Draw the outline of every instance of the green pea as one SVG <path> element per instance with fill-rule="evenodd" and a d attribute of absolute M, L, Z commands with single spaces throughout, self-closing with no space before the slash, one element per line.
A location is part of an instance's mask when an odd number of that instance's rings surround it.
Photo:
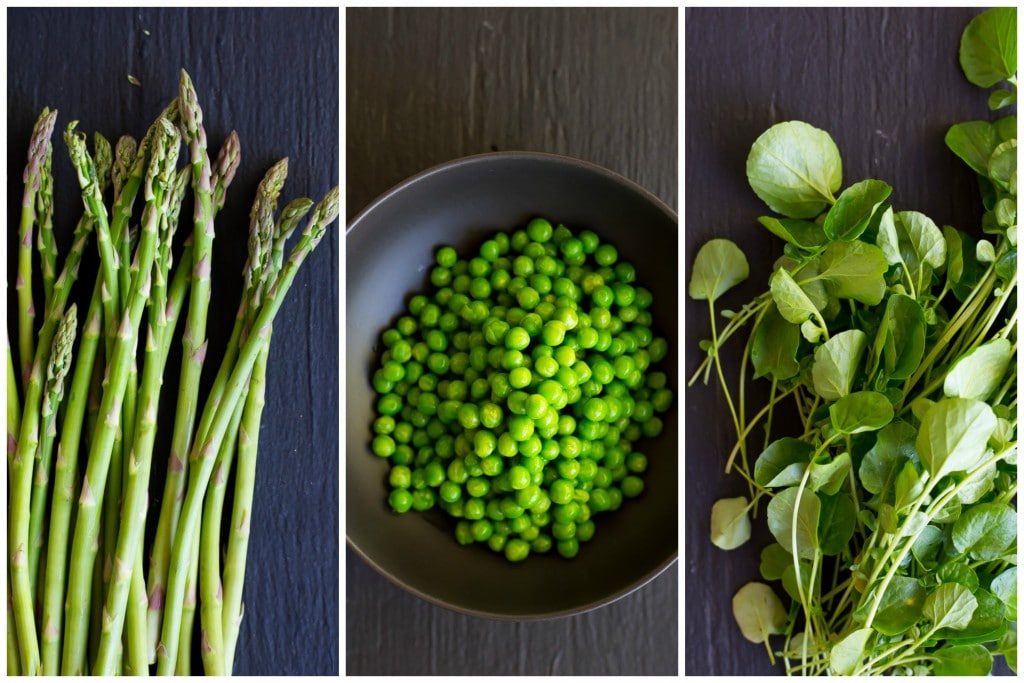
<path fill-rule="evenodd" d="M 410 494 L 409 491 L 403 488 L 395 488 L 389 495 L 388 500 L 390 507 L 396 512 L 401 514 L 407 512 L 413 505 L 413 494 Z"/>
<path fill-rule="evenodd" d="M 579 546 L 578 541 L 574 538 L 566 540 L 561 540 L 557 542 L 557 552 L 563 557 L 567 559 L 571 559 L 577 556 L 579 551 Z"/>
<path fill-rule="evenodd" d="M 593 521 L 588 520 L 576 523 L 576 539 L 580 542 L 589 542 L 593 537 L 595 530 L 595 526 Z"/>
<path fill-rule="evenodd" d="M 473 429 L 479 426 L 480 422 L 478 411 L 475 405 L 468 403 L 463 403 L 458 410 L 458 419 L 460 424 L 467 429 Z"/>
<path fill-rule="evenodd" d="M 494 532 L 493 524 L 488 520 L 480 519 L 470 524 L 470 532 L 473 539 L 479 542 L 485 542 L 489 540 Z"/>
<path fill-rule="evenodd" d="M 509 471 L 509 482 L 512 488 L 517 490 L 524 489 L 530 485 L 531 476 L 529 471 L 524 467 L 520 465 L 515 465 Z"/>
<path fill-rule="evenodd" d="M 652 417 L 652 418 L 643 423 L 641 427 L 643 435 L 649 438 L 657 437 L 661 432 L 663 428 L 663 423 L 661 419 L 657 417 Z"/>
<path fill-rule="evenodd" d="M 371 447 L 374 454 L 380 457 L 389 457 L 395 452 L 395 442 L 390 436 L 381 434 L 377 436 L 373 439 Z"/>
<path fill-rule="evenodd" d="M 634 498 L 638 496 L 642 493 L 644 485 L 643 480 L 638 477 L 633 475 L 629 475 L 622 480 L 621 485 L 622 494 L 629 498 Z"/>
<path fill-rule="evenodd" d="M 412 495 L 412 508 L 421 512 L 431 509 L 435 503 L 435 499 L 434 492 L 430 489 L 416 490 Z"/>
<path fill-rule="evenodd" d="M 491 455 L 482 459 L 481 464 L 482 472 L 489 477 L 496 477 L 503 471 L 504 467 L 502 458 L 498 455 Z"/>
<path fill-rule="evenodd" d="M 523 327 L 516 326 L 511 328 L 507 333 L 504 340 L 506 348 L 520 351 L 524 349 L 529 345 L 530 339 L 529 335 Z"/>
<path fill-rule="evenodd" d="M 537 537 L 530 543 L 531 550 L 536 553 L 545 553 L 550 551 L 552 547 L 552 538 L 546 534 L 538 533 Z"/>
<path fill-rule="evenodd" d="M 485 457 L 493 453 L 497 446 L 497 438 L 491 431 L 482 430 L 477 432 L 474 437 L 474 452 L 481 457 Z"/>
<path fill-rule="evenodd" d="M 462 488 L 454 482 L 450 481 L 444 481 L 440 486 L 439 491 L 439 495 L 442 500 L 449 503 L 453 503 L 461 499 L 462 495 Z"/>
<path fill-rule="evenodd" d="M 530 546 L 526 541 L 519 539 L 511 539 L 505 544 L 504 549 L 505 555 L 508 560 L 512 562 L 519 562 L 524 560 L 529 556 Z"/>
<path fill-rule="evenodd" d="M 483 518 L 485 514 L 485 503 L 481 500 L 477 498 L 471 498 L 464 501 L 463 513 L 465 518 L 468 520 L 479 520 Z"/>
<path fill-rule="evenodd" d="M 517 367 L 509 372 L 509 382 L 513 388 L 521 389 L 529 386 L 532 379 L 532 375 L 529 369 L 522 367 Z"/>
<path fill-rule="evenodd" d="M 549 491 L 549 496 L 554 504 L 565 504 L 571 501 L 573 497 L 574 489 L 572 483 L 565 479 L 556 479 L 551 485 Z"/>
<path fill-rule="evenodd" d="M 516 442 L 520 442 L 525 441 L 533 435 L 534 429 L 534 422 L 524 415 L 518 415 L 509 420 L 508 425 L 508 432 Z"/>
<path fill-rule="evenodd" d="M 494 534 L 487 541 L 489 547 L 495 552 L 501 552 L 505 546 L 507 535 Z"/>
<path fill-rule="evenodd" d="M 625 462 L 628 470 L 633 473 L 642 473 L 647 470 L 648 462 L 646 456 L 643 454 L 638 452 L 634 452 L 627 455 Z"/>
<path fill-rule="evenodd" d="M 393 488 L 408 488 L 411 484 L 411 471 L 407 466 L 401 465 L 393 466 L 389 473 L 389 482 Z"/>

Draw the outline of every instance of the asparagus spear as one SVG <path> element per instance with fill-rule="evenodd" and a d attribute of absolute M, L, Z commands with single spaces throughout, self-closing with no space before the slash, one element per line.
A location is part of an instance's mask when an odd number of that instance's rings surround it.
<path fill-rule="evenodd" d="M 11 477 L 8 522 L 8 547 L 12 597 L 20 651 L 22 674 L 34 675 L 39 669 L 39 647 L 35 626 L 35 619 L 28 564 L 29 531 L 32 475 L 36 452 L 39 444 L 39 423 L 43 386 L 43 369 L 47 363 L 50 347 L 63 314 L 92 228 L 91 220 L 79 223 L 60 275 L 55 282 L 52 296 L 46 307 L 46 313 L 35 350 L 35 356 L 27 381 L 17 447 L 11 462 Z"/>
<path fill-rule="evenodd" d="M 17 448 L 17 429 L 21 422 L 20 407 L 16 375 L 10 342 L 5 335 L 4 343 L 6 352 L 5 362 L 7 369 L 6 419 L 7 423 L 7 461 L 10 466 Z M 19 654 L 15 624 L 10 582 L 9 577 L 5 580 L 7 611 L 6 629 L 7 633 L 7 675 L 19 675 Z"/>
<path fill-rule="evenodd" d="M 56 269 L 57 253 L 53 231 L 53 188 L 52 165 L 52 143 L 47 141 L 45 160 L 41 169 L 39 190 L 36 196 L 36 208 L 38 228 L 39 228 L 36 243 L 40 258 L 40 269 L 42 277 L 44 292 L 44 301 L 48 301 L 52 293 L 53 283 L 56 277 Z"/>
<path fill-rule="evenodd" d="M 62 674 L 80 674 L 84 671 L 88 615 L 89 583 L 95 563 L 100 511 L 104 494 L 117 422 L 120 415 L 128 376 L 129 361 L 135 351 L 141 317 L 150 295 L 153 263 L 156 255 L 157 231 L 161 216 L 162 189 L 172 180 L 180 142 L 178 131 L 169 121 L 163 120 L 161 137 L 154 141 L 149 168 L 146 177 L 146 205 L 138 246 L 132 267 L 133 275 L 126 310 L 121 322 L 112 355 L 108 362 L 107 375 L 100 411 L 101 420 L 97 423 L 80 496 L 71 552 Z"/>
<path fill-rule="evenodd" d="M 188 313 L 182 338 L 184 354 L 171 445 L 171 459 L 151 565 L 149 582 L 150 622 L 159 625 L 159 614 L 162 604 L 168 557 L 164 550 L 173 536 L 180 507 L 180 492 L 186 466 L 185 456 L 192 438 L 196 413 L 200 378 L 206 351 L 206 322 L 210 296 L 210 273 L 214 232 L 211 169 L 201 111 L 193 84 L 187 73 L 182 70 L 179 84 L 179 104 L 184 136 L 190 147 L 193 191 L 195 200 L 193 242 L 194 261 Z"/>
<path fill-rule="evenodd" d="M 73 346 L 77 329 L 77 308 L 73 303 L 67 310 L 58 327 L 50 352 L 41 410 L 42 427 L 40 441 L 36 456 L 35 472 L 30 504 L 29 547 L 29 572 L 33 595 L 35 595 L 39 574 L 38 568 L 43 542 L 43 532 L 45 525 L 45 505 L 48 497 L 52 460 L 52 451 L 56 433 L 56 413 L 64 394 L 65 379 L 71 367 Z"/>
<path fill-rule="evenodd" d="M 181 616 L 184 594 L 185 565 L 181 560 L 189 556 L 195 539 L 190 532 L 199 517 L 201 504 L 211 477 L 216 455 L 224 438 L 236 405 L 247 383 L 259 352 L 265 344 L 267 331 L 275 316 L 302 263 L 322 239 L 327 227 L 338 216 L 338 190 L 334 187 L 317 206 L 299 241 L 268 292 L 253 325 L 254 332 L 240 348 L 238 357 L 224 391 L 223 400 L 212 406 L 209 402 L 203 412 L 214 414 L 208 435 L 192 447 L 191 456 L 194 460 L 189 475 L 189 484 L 175 538 L 165 606 L 161 645 L 158 649 L 158 674 L 171 674 L 178 654 Z"/>
<path fill-rule="evenodd" d="M 46 675 L 59 675 L 61 634 L 63 629 L 64 603 L 70 519 L 78 469 L 78 455 L 82 434 L 82 427 L 93 368 L 97 355 L 101 330 L 100 281 L 95 286 L 83 329 L 70 389 L 56 459 L 44 580 L 42 622 L 42 673 Z"/>
<path fill-rule="evenodd" d="M 193 531 L 202 539 L 192 553 L 200 552 L 199 563 L 200 600 L 202 620 L 201 648 L 206 674 L 219 675 L 225 671 L 221 603 L 222 589 L 220 578 L 220 540 L 223 505 L 227 477 L 235 450 L 232 440 L 241 422 L 242 397 L 228 431 L 229 437 L 218 453 L 216 469 L 220 476 L 216 477 L 206 500 L 200 526 Z M 229 369 L 234 360 L 239 341 L 244 341 L 246 329 L 259 305 L 259 293 L 270 272 L 268 266 L 273 246 L 274 230 L 274 211 L 287 174 L 287 158 L 271 167 L 259 185 L 250 218 L 249 257 L 245 271 L 245 288 L 231 339 L 221 369 Z M 210 401 L 219 400 L 219 392 L 223 385 L 223 379 L 211 394 Z M 201 423 L 198 435 L 201 440 L 204 436 L 210 425 Z M 187 611 L 183 618 L 187 629 L 192 627 L 187 622 L 192 616 Z"/>
<path fill-rule="evenodd" d="M 22 371 L 21 376 L 27 381 L 34 357 L 34 322 L 35 314 L 32 291 L 32 236 L 35 219 L 36 195 L 40 189 L 42 171 L 56 119 L 57 112 L 44 108 L 35 125 L 29 147 L 27 164 L 23 174 L 24 190 L 19 231 L 18 269 L 16 283 L 18 307 L 19 357 Z"/>
<path fill-rule="evenodd" d="M 259 433 L 259 424 L 264 402 L 266 368 L 271 329 L 266 346 L 261 352 L 254 366 L 243 408 L 241 427 L 239 429 L 235 495 L 227 550 L 224 563 L 222 623 L 224 646 L 225 672 L 231 672 L 242 615 L 242 592 L 248 543 L 250 518 L 255 482 L 255 467 Z M 272 281 L 282 266 L 285 244 L 297 226 L 313 206 L 313 200 L 301 198 L 290 203 L 283 210 L 275 232 L 271 254 L 271 272 L 266 281 Z"/>

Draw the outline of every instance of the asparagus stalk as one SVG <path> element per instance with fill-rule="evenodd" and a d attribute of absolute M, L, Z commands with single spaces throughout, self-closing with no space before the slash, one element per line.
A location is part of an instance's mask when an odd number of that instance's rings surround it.
<path fill-rule="evenodd" d="M 146 207 L 136 255 L 132 266 L 133 274 L 126 310 L 121 322 L 113 353 L 108 362 L 107 375 L 100 411 L 101 420 L 97 423 L 80 496 L 71 552 L 62 674 L 80 674 L 84 672 L 89 592 L 88 585 L 95 563 L 99 526 L 100 509 L 104 495 L 117 423 L 120 416 L 128 375 L 129 362 L 135 351 L 142 313 L 150 296 L 153 263 L 156 257 L 157 233 L 162 211 L 163 190 L 172 179 L 180 141 L 177 129 L 164 119 L 162 136 L 154 142 L 146 181 Z"/>
<path fill-rule="evenodd" d="M 43 587 L 42 636 L 42 674 L 47 675 L 59 675 L 61 635 L 63 628 L 65 585 L 67 568 L 68 534 L 78 469 L 78 456 L 87 401 L 93 369 L 97 355 L 101 330 L 100 282 L 96 282 L 83 329 L 65 412 L 55 466 L 54 485 Z"/>
<path fill-rule="evenodd" d="M 53 294 L 45 309 L 46 313 L 35 350 L 35 356 L 27 381 L 17 447 L 11 462 L 11 477 L 8 522 L 8 556 L 12 596 L 23 675 L 34 675 L 39 669 L 39 645 L 36 633 L 28 558 L 32 476 L 36 453 L 39 443 L 39 424 L 43 387 L 43 369 L 48 359 L 49 351 L 78 273 L 81 260 L 93 224 L 90 220 L 79 223 L 61 273 L 54 285 Z"/>
<path fill-rule="evenodd" d="M 51 349 L 46 376 L 46 381 L 41 410 L 42 426 L 40 444 L 37 450 L 35 470 L 30 506 L 29 544 L 29 569 L 32 594 L 35 595 L 39 574 L 39 563 L 43 542 L 43 534 L 45 526 L 45 508 L 49 490 L 53 447 L 56 436 L 56 413 L 64 394 L 64 383 L 71 366 L 73 346 L 77 329 L 77 308 L 73 303 L 67 310 L 58 327 Z"/>
<path fill-rule="evenodd" d="M 17 428 L 21 421 L 20 408 L 16 375 L 10 342 L 5 336 L 4 342 L 6 353 L 5 361 L 7 368 L 7 394 L 6 398 L 7 442 L 7 461 L 10 466 L 17 448 Z M 6 616 L 7 648 L 7 675 L 19 675 L 19 654 L 15 624 L 10 581 L 9 577 L 5 580 L 7 611 Z"/>
<path fill-rule="evenodd" d="M 219 474 L 207 497 L 200 525 L 194 530 L 201 538 L 198 548 L 193 548 L 193 554 L 199 552 L 199 581 L 202 624 L 201 635 L 201 650 L 206 674 L 221 675 L 225 669 L 221 604 L 223 595 L 220 577 L 220 547 L 221 524 L 227 475 L 235 452 L 233 440 L 241 420 L 242 396 L 228 431 L 229 437 L 218 453 L 216 469 Z M 264 281 L 270 274 L 269 266 L 274 236 L 274 211 L 287 174 L 287 158 L 272 166 L 259 185 L 250 218 L 249 258 L 245 272 L 245 289 L 222 369 L 230 368 L 236 354 L 239 340 L 243 340 L 252 316 L 258 309 L 260 292 Z M 200 440 L 204 437 L 210 425 L 201 423 L 198 435 Z M 211 400 L 219 400 L 219 389 L 211 393 Z M 192 615 L 186 614 L 184 618 L 186 622 Z"/>
<path fill-rule="evenodd" d="M 142 629 L 124 631 L 132 585 L 143 579 L 141 572 L 135 577 L 137 563 L 141 563 L 141 548 L 144 529 L 149 480 L 163 372 L 170 340 L 167 304 L 168 274 L 172 263 L 171 247 L 181 203 L 187 184 L 188 175 L 183 172 L 176 175 L 170 187 L 157 192 L 167 198 L 162 201 L 161 232 L 153 268 L 153 292 L 149 307 L 149 327 L 143 368 L 143 376 L 136 422 L 135 437 L 128 460 L 128 475 L 125 481 L 125 494 L 114 551 L 113 569 L 106 595 L 102 633 L 93 670 L 97 675 L 113 675 L 116 669 L 118 649 L 123 632 L 126 640 L 127 664 L 134 673 L 148 670 L 145 630 L 145 590 L 141 592 L 143 611 L 134 615 Z"/>
<path fill-rule="evenodd" d="M 42 277 L 44 292 L 44 301 L 48 301 L 52 294 L 53 284 L 56 277 L 56 269 L 57 253 L 53 231 L 53 187 L 52 164 L 52 143 L 47 141 L 45 160 L 41 170 L 39 191 L 36 196 L 36 208 L 38 228 L 39 228 L 36 243 L 40 258 L 40 269 Z"/>
<path fill-rule="evenodd" d="M 170 463 L 149 576 L 150 621 L 154 632 L 160 621 L 159 613 L 162 607 L 165 581 L 168 571 L 166 549 L 176 527 L 186 467 L 185 455 L 191 442 L 197 409 L 199 382 L 206 351 L 206 324 L 210 295 L 210 275 L 214 232 L 211 169 L 201 111 L 193 84 L 187 73 L 182 70 L 179 84 L 179 104 L 184 136 L 190 146 L 193 192 L 195 201 L 193 238 L 194 260 L 188 313 L 182 338 L 184 352 L 171 445 Z"/>
<path fill-rule="evenodd" d="M 225 436 L 236 405 L 247 384 L 257 357 L 266 342 L 266 335 L 301 264 L 322 239 L 327 227 L 338 216 L 338 191 L 335 187 L 317 206 L 310 221 L 281 271 L 270 288 L 253 325 L 254 332 L 242 346 L 224 392 L 223 400 L 216 404 L 208 404 L 204 410 L 214 414 L 208 435 L 192 447 L 191 456 L 193 461 L 189 476 L 189 484 L 175 538 L 165 606 L 161 645 L 158 649 L 158 674 L 171 674 L 178 655 L 181 617 L 184 596 L 185 566 L 181 560 L 189 556 L 195 539 L 189 531 L 193 529 L 201 511 L 201 504 L 211 477 L 216 455 Z"/>
<path fill-rule="evenodd" d="M 56 119 L 57 112 L 44 108 L 34 127 L 28 153 L 28 161 L 23 174 L 24 189 L 19 230 L 18 266 L 16 284 L 18 308 L 19 356 L 22 371 L 21 375 L 27 381 L 35 355 L 34 340 L 34 323 L 35 313 L 32 291 L 32 236 L 35 219 L 36 195 L 40 191 L 41 176 Z"/>
<path fill-rule="evenodd" d="M 250 520 L 255 482 L 255 467 L 259 433 L 259 425 L 264 402 L 266 368 L 271 329 L 267 345 L 257 358 L 246 395 L 238 437 L 238 449 L 235 492 L 228 543 L 224 564 L 222 623 L 225 654 L 225 671 L 231 672 L 242 615 L 242 592 L 249 535 Z M 271 273 L 266 281 L 272 281 L 283 265 L 283 256 L 286 242 L 313 205 L 313 200 L 306 198 L 292 200 L 283 210 L 275 232 L 271 254 Z"/>

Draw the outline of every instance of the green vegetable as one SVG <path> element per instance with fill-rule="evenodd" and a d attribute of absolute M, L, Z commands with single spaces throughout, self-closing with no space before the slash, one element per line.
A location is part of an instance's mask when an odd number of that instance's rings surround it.
<path fill-rule="evenodd" d="M 254 207 L 244 294 L 233 336 L 209 394 L 200 391 L 198 375 L 207 346 L 204 329 L 208 311 L 214 222 L 239 163 L 238 138 L 232 133 L 214 162 L 208 158 L 202 116 L 190 78 L 182 71 L 181 90 L 139 143 L 125 135 L 114 148 L 97 133 L 91 153 L 75 121 L 66 126 L 65 138 L 84 206 L 59 275 L 53 231 L 53 183 L 50 137 L 57 113 L 45 110 L 34 132 L 26 174 L 25 212 L 18 232 L 27 248 L 36 229 L 45 304 L 42 326 L 37 330 L 30 314 L 18 316 L 19 354 L 27 369 L 19 384 L 9 352 L 8 397 L 10 489 L 8 498 L 10 581 L 8 671 L 24 674 L 147 674 L 159 651 L 159 673 L 188 673 L 193 651 L 190 635 L 196 595 L 183 585 L 189 575 L 198 577 L 199 533 L 205 550 L 199 603 L 204 637 L 200 652 L 207 673 L 229 674 L 240 622 L 245 549 L 252 496 L 255 436 L 258 431 L 270 327 L 296 272 L 338 214 L 338 192 L 333 189 L 314 211 L 290 257 L 284 255 L 286 241 L 313 203 L 305 198 L 288 205 L 275 223 L 276 201 L 259 197 Z M 183 502 L 176 538 L 159 531 L 151 554 L 171 579 L 165 595 L 162 578 L 145 572 L 144 538 L 153 449 L 160 433 L 175 443 L 165 478 L 184 482 L 184 462 L 193 464 L 184 498 L 164 497 L 170 509 Z M 187 349 L 179 401 L 190 417 L 174 429 L 159 422 L 159 405 L 168 353 L 175 341 Z M 94 233 L 101 264 L 81 331 L 76 308 L 69 300 L 88 241 Z M 239 453 L 232 527 L 221 580 L 224 490 L 237 442 Z M 196 207 L 194 226 L 176 260 L 173 244 L 190 178 Z M 31 262 L 19 251 L 19 298 L 31 313 Z M 176 168 L 183 138 L 190 143 L 192 165 Z M 174 334 L 187 300 L 192 301 L 181 339 Z M 103 197 L 112 181 L 114 198 L 109 206 Z M 141 209 L 132 217 L 136 197 L 142 196 Z M 64 402 L 64 384 L 70 375 L 70 387 Z M 156 526 L 170 530 L 167 517 Z M 221 607 L 222 585 L 228 612 Z"/>
<path fill-rule="evenodd" d="M 484 543 L 513 563 L 555 548 L 562 557 L 574 558 L 595 533 L 594 515 L 619 509 L 624 499 L 642 496 L 648 459 L 638 448 L 664 428 L 660 415 L 671 409 L 672 398 L 665 373 L 654 368 L 667 354 L 667 341 L 653 334 L 652 293 L 637 284 L 635 270 L 613 247 L 586 230 L 577 237 L 567 228 L 537 217 L 510 235 L 499 233 L 484 242 L 476 256 L 462 260 L 451 246 L 439 247 L 435 259 L 446 274 L 430 277 L 435 289 L 409 298 L 408 310 L 380 335 L 384 350 L 370 379 L 379 396 L 370 451 L 390 462 L 388 505 L 397 513 L 439 507 L 455 521 L 456 540 L 461 544 Z M 713 301 L 747 276 L 746 263 L 735 244 L 722 241 L 704 249 L 699 257 L 709 278 L 694 285 L 692 292 Z M 742 526 L 723 531 L 723 536 L 742 534 Z M 492 528 L 480 523 L 485 514 L 497 524 Z"/>
<path fill-rule="evenodd" d="M 803 675 L 985 675 L 997 655 L 1016 667 L 1017 392 L 1016 222 L 1016 118 L 955 124 L 945 137 L 948 148 L 979 175 L 985 212 L 977 223 L 984 236 L 940 226 L 923 214 L 886 205 L 900 194 L 878 179 L 842 187 L 840 154 L 826 132 L 800 122 L 777 123 L 754 142 L 746 167 L 751 188 L 778 216 L 761 216 L 757 222 L 787 243 L 764 291 L 743 305 L 722 308 L 731 288 L 747 276 L 747 259 L 734 244 L 714 239 L 699 250 L 691 272 L 690 296 L 709 301 L 711 337 L 699 344 L 705 355 L 689 384 L 717 376 L 738 439 L 724 465 L 745 479 L 748 495 L 716 501 L 711 512 L 711 542 L 723 550 L 738 547 L 751 537 L 759 506 L 766 504 L 766 525 L 776 540 L 761 551 L 760 574 L 766 581 L 780 581 L 791 604 L 785 605 L 768 585 L 750 583 L 733 598 L 734 615 L 745 638 L 764 643 L 771 662 L 779 657 L 787 673 Z M 966 76 L 984 88 L 1001 83 L 1011 90 L 993 96 L 999 106 L 1015 101 L 1016 9 L 1001 8 L 980 13 L 965 30 L 959 57 Z M 722 370 L 725 343 L 747 332 L 736 390 Z M 748 362 L 754 377 L 771 380 L 766 402 L 750 408 L 746 383 Z M 781 436 L 772 417 L 791 401 L 797 418 L 795 430 Z M 765 445 L 750 467 L 749 452 L 763 429 Z M 772 634 L 784 636 L 777 647 L 767 641 Z"/>

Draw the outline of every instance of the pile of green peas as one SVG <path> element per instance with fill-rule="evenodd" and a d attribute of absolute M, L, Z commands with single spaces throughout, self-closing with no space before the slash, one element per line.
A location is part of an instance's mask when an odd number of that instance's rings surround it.
<path fill-rule="evenodd" d="M 484 543 L 514 563 L 553 549 L 571 559 L 595 533 L 594 515 L 619 509 L 625 498 L 635 498 L 643 492 L 647 458 L 633 446 L 642 437 L 656 437 L 664 426 L 658 414 L 668 410 L 674 398 L 665 373 L 651 369 L 668 354 L 667 341 L 652 332 L 652 292 L 635 284 L 635 267 L 619 258 L 615 248 L 587 229 L 575 235 L 567 228 L 538 217 L 510 235 L 500 231 L 481 245 L 478 255 L 462 261 L 450 245 L 439 248 L 430 275 L 432 294 L 412 296 L 406 313 L 381 335 L 384 352 L 371 380 L 378 395 L 372 452 L 390 461 L 388 504 L 397 514 L 438 507 L 457 520 L 454 534 L 459 544 Z"/>

